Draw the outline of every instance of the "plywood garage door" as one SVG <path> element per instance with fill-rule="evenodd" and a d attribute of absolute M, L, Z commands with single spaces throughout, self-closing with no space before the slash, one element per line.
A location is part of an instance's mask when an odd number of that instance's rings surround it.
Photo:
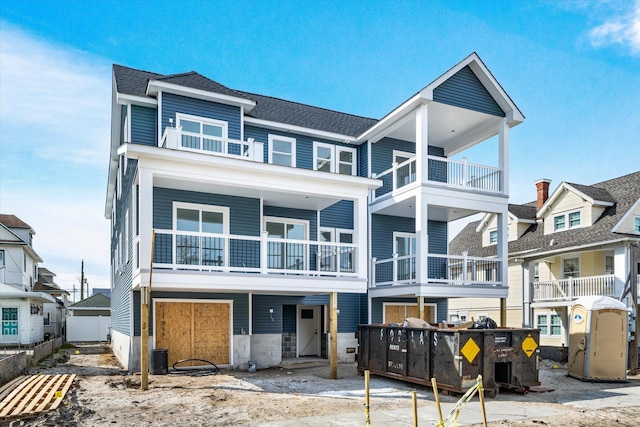
<path fill-rule="evenodd" d="M 388 304 L 384 306 L 384 319 L 385 323 L 390 323 L 403 324 L 405 319 L 409 317 L 418 318 L 418 309 L 417 305 L 404 305 Z M 431 308 L 433 307 L 425 305 L 424 308 L 424 320 L 431 321 L 432 317 Z"/>
<path fill-rule="evenodd" d="M 184 359 L 201 359 L 213 362 L 217 365 L 229 364 L 230 326 L 230 303 L 169 302 L 157 302 L 155 305 L 156 349 L 168 349 L 168 362 L 171 367 L 176 361 Z"/>

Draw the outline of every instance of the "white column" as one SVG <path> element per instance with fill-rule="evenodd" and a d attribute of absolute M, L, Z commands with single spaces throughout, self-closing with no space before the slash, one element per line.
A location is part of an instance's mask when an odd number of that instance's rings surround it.
<path fill-rule="evenodd" d="M 508 207 L 505 203 L 501 212 L 497 213 L 497 258 L 501 261 L 500 268 L 500 279 L 503 285 L 508 286 L 508 212 Z"/>
<path fill-rule="evenodd" d="M 141 270 L 148 269 L 151 261 L 151 237 L 153 226 L 153 175 L 152 171 L 144 167 L 140 167 L 138 172 L 139 198 L 139 207 L 138 211 L 139 221 L 139 241 L 140 245 L 139 262 Z"/>
<path fill-rule="evenodd" d="M 419 182 L 424 183 L 428 181 L 428 163 L 427 159 L 428 151 L 428 104 L 422 104 L 416 111 L 416 180 Z"/>
<path fill-rule="evenodd" d="M 426 284 L 428 281 L 428 205 L 426 195 L 419 191 L 416 196 L 415 220 L 416 240 L 416 277 L 419 284 Z"/>
<path fill-rule="evenodd" d="M 367 197 L 363 196 L 354 200 L 354 242 L 357 246 L 356 263 L 358 278 L 367 279 L 369 267 L 368 260 L 368 247 L 367 243 L 368 239 L 368 223 L 367 219 L 368 209 L 368 204 Z"/>
<path fill-rule="evenodd" d="M 614 249 L 614 286 L 616 299 L 622 294 L 627 280 L 630 269 L 630 248 L 627 246 L 619 246 Z"/>
<path fill-rule="evenodd" d="M 532 299 L 532 291 L 530 281 L 529 262 L 523 262 L 521 268 L 522 268 L 521 275 L 522 284 L 523 300 L 523 310 L 522 327 L 527 328 L 533 327 L 531 307 Z"/>
<path fill-rule="evenodd" d="M 500 183 L 502 194 L 509 195 L 509 185 L 508 187 L 509 179 L 509 126 L 504 118 L 498 126 L 499 144 L 499 167 L 502 172 L 501 175 Z"/>

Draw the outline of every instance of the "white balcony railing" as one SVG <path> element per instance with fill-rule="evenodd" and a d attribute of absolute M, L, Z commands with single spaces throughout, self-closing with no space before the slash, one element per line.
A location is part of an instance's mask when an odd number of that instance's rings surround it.
<path fill-rule="evenodd" d="M 499 194 L 502 190 L 501 181 L 502 171 L 498 168 L 470 163 L 464 158 L 460 161 L 434 156 L 427 156 L 428 176 L 428 181 L 452 187 Z M 416 159 L 412 158 L 401 163 L 393 163 L 392 167 L 373 177 L 383 181 L 383 185 L 375 191 L 375 197 L 380 197 L 415 182 L 416 178 Z"/>
<path fill-rule="evenodd" d="M 570 278 L 558 280 L 538 281 L 532 283 L 533 293 L 533 301 L 568 301 L 573 300 L 579 297 L 597 295 L 615 297 L 615 287 L 614 283 L 615 277 L 612 275 L 602 275 L 600 276 L 594 276 Z"/>
<path fill-rule="evenodd" d="M 245 141 L 195 134 L 187 132 L 183 132 L 181 126 L 175 127 L 166 127 L 160 143 L 160 147 L 165 148 L 184 150 L 235 158 L 242 158 L 248 160 L 259 162 L 264 162 L 264 143 L 255 141 L 253 138 L 249 138 Z"/>
<path fill-rule="evenodd" d="M 464 285 L 485 285 L 490 286 L 501 285 L 501 261 L 494 258 L 489 258 L 430 254 L 426 257 L 425 264 L 428 274 L 428 282 L 435 284 Z M 379 286 L 409 284 L 417 283 L 416 270 L 416 255 L 399 256 L 395 254 L 393 258 L 380 260 L 373 258 L 372 269 L 373 286 Z"/>
<path fill-rule="evenodd" d="M 260 236 L 250 236 L 165 230 L 156 230 L 153 265 L 155 269 L 186 270 L 210 272 L 275 274 L 287 274 L 307 276 L 331 276 L 354 277 L 358 276 L 357 255 L 357 245 L 349 243 L 340 243 L 274 238 L 264 233 Z"/>

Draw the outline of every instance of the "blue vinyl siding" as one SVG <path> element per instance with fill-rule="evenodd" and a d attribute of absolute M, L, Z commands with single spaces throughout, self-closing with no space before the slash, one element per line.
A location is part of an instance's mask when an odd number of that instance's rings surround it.
<path fill-rule="evenodd" d="M 450 78 L 434 89 L 433 94 L 434 101 L 454 106 L 472 110 L 504 118 L 505 114 L 496 102 L 470 68 L 466 66 Z"/>
<path fill-rule="evenodd" d="M 415 233 L 415 221 L 411 218 L 397 217 L 374 214 L 372 217 L 372 256 L 379 260 L 392 258 L 394 250 L 393 243 L 393 232 Z M 430 254 L 447 254 L 447 222 L 428 220 L 428 249 Z M 446 263 L 433 258 L 429 261 L 428 268 L 428 278 L 439 278 L 447 276 Z M 392 271 L 390 265 L 384 263 L 380 269 L 376 270 L 376 281 L 392 281 Z"/>
<path fill-rule="evenodd" d="M 248 294 L 234 293 L 217 293 L 195 292 L 152 292 L 150 308 L 150 319 L 154 318 L 153 306 L 154 308 L 153 300 L 157 298 L 164 298 L 194 300 L 202 299 L 215 300 L 232 300 L 233 334 L 238 335 L 243 333 L 248 334 L 249 328 L 249 311 Z M 134 292 L 134 327 L 136 336 L 140 336 L 140 292 Z M 150 334 L 153 335 L 153 320 L 150 323 Z"/>
<path fill-rule="evenodd" d="M 372 301 L 372 324 L 379 324 L 383 322 L 383 303 L 391 302 L 396 303 L 417 304 L 417 299 L 413 298 L 374 298 Z M 436 304 L 436 323 L 438 323 L 446 321 L 446 317 L 448 306 L 447 299 L 429 299 L 425 298 L 425 304 Z"/>
<path fill-rule="evenodd" d="M 157 229 L 173 229 L 173 202 L 184 202 L 205 205 L 229 207 L 229 226 L 230 234 L 250 236 L 260 236 L 261 225 L 260 220 L 260 203 L 259 199 L 241 197 L 162 188 L 155 187 L 153 198 L 153 227 Z M 231 266 L 240 266 L 252 268 L 259 268 L 260 246 L 259 241 L 249 241 L 232 239 L 229 244 L 229 262 Z M 158 233 L 155 241 L 154 262 L 161 263 L 173 263 L 172 236 Z"/>
<path fill-rule="evenodd" d="M 415 220 L 412 218 L 398 217 L 385 215 L 373 214 L 371 217 L 371 224 L 372 234 L 371 238 L 372 252 L 372 256 L 377 258 L 378 260 L 391 258 L 393 253 L 393 232 L 415 233 Z"/>
<path fill-rule="evenodd" d="M 143 107 L 135 105 L 131 105 L 131 142 L 133 143 L 153 146 L 157 146 L 157 110 L 154 108 Z"/>
<path fill-rule="evenodd" d="M 162 132 L 164 132 L 165 127 L 170 126 L 169 118 L 174 119 L 174 125 L 177 125 L 176 113 L 181 113 L 228 122 L 228 138 L 237 140 L 241 140 L 241 111 L 240 107 L 226 105 L 213 102 L 166 93 L 162 93 Z"/>
<path fill-rule="evenodd" d="M 289 306 L 302 305 L 329 305 L 329 295 L 299 296 L 265 295 L 253 295 L 253 334 L 279 334 L 285 332 L 291 332 L 292 326 Z M 338 296 L 338 307 L 340 311 L 338 322 L 338 333 L 355 332 L 359 323 L 360 315 L 359 302 L 359 294 L 346 294 L 340 293 Z M 273 321 L 271 321 L 269 310 L 274 309 L 273 316 Z M 285 310 L 287 315 L 283 317 Z"/>
<path fill-rule="evenodd" d="M 393 151 L 396 150 L 415 154 L 415 143 L 407 141 L 390 138 L 384 138 L 372 145 L 371 154 L 371 161 L 372 173 L 380 174 L 382 172 L 392 167 L 393 159 Z"/>
<path fill-rule="evenodd" d="M 320 223 L 321 227 L 339 228 L 346 229 L 354 229 L 354 220 L 353 216 L 354 208 L 352 201 L 345 200 L 337 203 L 325 209 L 320 212 Z"/>
<path fill-rule="evenodd" d="M 269 142 L 269 135 L 277 135 L 296 139 L 296 163 L 295 167 L 305 169 L 313 170 L 313 145 L 314 141 L 329 144 L 344 146 L 344 144 L 319 138 L 315 138 L 303 135 L 261 128 L 253 126 L 245 126 L 245 138 L 254 138 L 256 141 L 264 143 L 264 154 L 263 161 L 268 164 Z M 356 156 L 355 165 L 358 173 L 360 168 Z"/>
<path fill-rule="evenodd" d="M 358 176 L 364 177 L 368 177 L 368 144 L 369 143 L 365 142 L 358 147 Z"/>
<path fill-rule="evenodd" d="M 119 236 L 122 235 L 121 248 L 123 244 L 129 250 L 122 262 L 123 267 L 121 271 L 114 274 L 112 278 L 111 303 L 111 325 L 114 330 L 129 336 L 131 332 L 130 311 L 130 295 L 132 287 L 133 259 L 134 249 L 133 240 L 135 220 L 133 216 L 132 203 L 132 193 L 137 187 L 133 186 L 133 180 L 137 172 L 137 160 L 128 160 L 127 166 L 122 185 L 122 193 L 120 199 L 116 199 L 116 222 L 113 227 L 111 242 L 111 259 L 112 271 L 116 261 L 116 250 Z M 125 220 L 128 216 L 129 223 L 128 227 L 129 235 L 125 236 Z"/>

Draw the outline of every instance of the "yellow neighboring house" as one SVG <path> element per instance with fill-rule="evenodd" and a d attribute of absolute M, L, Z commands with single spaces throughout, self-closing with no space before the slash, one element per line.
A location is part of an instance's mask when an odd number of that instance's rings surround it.
<path fill-rule="evenodd" d="M 506 302 L 507 326 L 516 327 L 522 326 L 539 328 L 541 333 L 540 345 L 558 347 L 568 346 L 568 317 L 572 306 L 578 297 L 593 295 L 604 295 L 618 299 L 628 287 L 639 285 L 638 270 L 640 262 L 637 247 L 640 241 L 640 171 L 592 185 L 585 185 L 563 182 L 550 194 L 550 180 L 543 179 L 536 182 L 537 200 L 523 205 L 509 205 L 508 228 L 508 274 L 509 294 Z M 481 220 L 469 224 L 451 241 L 449 251 L 452 256 L 458 254 L 472 257 L 488 257 L 496 253 L 497 225 L 495 215 L 488 214 Z M 495 299 L 462 298 L 449 300 L 448 319 L 452 321 L 478 319 L 488 316 L 498 321 L 500 317 L 499 304 Z M 623 301 L 629 307 L 633 303 L 627 295 Z"/>

